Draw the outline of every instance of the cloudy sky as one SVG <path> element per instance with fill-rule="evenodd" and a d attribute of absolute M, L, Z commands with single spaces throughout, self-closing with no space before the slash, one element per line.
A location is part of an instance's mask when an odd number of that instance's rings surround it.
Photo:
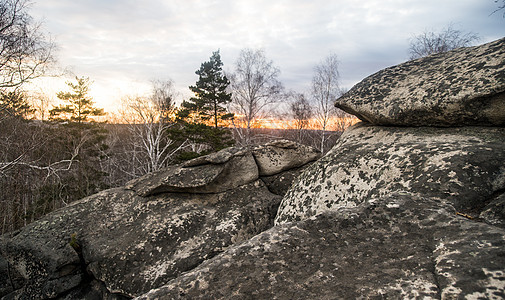
<path fill-rule="evenodd" d="M 191 96 L 187 86 L 194 84 L 198 78 L 194 73 L 211 55 L 213 51 L 220 49 L 225 70 L 231 71 L 241 48 L 261 48 L 281 71 L 281 80 L 288 89 L 303 93 L 309 88 L 314 66 L 331 52 L 339 55 L 342 86 L 349 88 L 367 76 L 383 68 L 407 61 L 409 39 L 425 30 L 438 31 L 451 24 L 454 29 L 478 34 L 482 44 L 505 36 L 505 19 L 502 11 L 492 14 L 500 5 L 493 0 L 259 0 L 73 0 L 35 0 L 29 13 L 37 20 L 42 20 L 44 30 L 50 33 L 59 47 L 57 54 L 60 66 L 71 70 L 76 76 L 88 76 L 95 82 L 91 88 L 95 101 L 110 112 L 121 96 L 128 94 L 143 94 L 148 92 L 151 80 L 172 79 L 183 98 Z"/>

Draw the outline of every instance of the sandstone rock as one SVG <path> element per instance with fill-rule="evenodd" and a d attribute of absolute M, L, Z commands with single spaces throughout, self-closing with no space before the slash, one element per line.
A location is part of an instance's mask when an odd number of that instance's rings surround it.
<path fill-rule="evenodd" d="M 201 157 L 195 159 L 180 165 L 173 166 L 166 169 L 151 173 L 127 184 L 127 188 L 134 189 L 140 196 L 147 196 L 159 193 L 168 192 L 212 193 L 223 192 L 254 181 L 258 178 L 258 168 L 251 152 L 241 148 L 227 148 L 216 153 Z"/>
<path fill-rule="evenodd" d="M 0 255 L 11 264 L 12 272 L 16 271 L 24 276 L 24 285 L 10 294 L 25 298 L 46 298 L 59 296 L 74 289 L 82 290 L 81 285 L 88 280 L 104 283 L 110 293 L 121 296 L 135 296 L 161 285 L 183 272 L 193 268 L 202 262 L 223 251 L 230 245 L 247 239 L 271 227 L 281 197 L 270 193 L 260 180 L 229 191 L 215 194 L 204 194 L 166 193 L 146 198 L 138 196 L 134 192 L 119 188 L 102 192 L 84 199 L 52 214 L 26 227 L 12 238 L 0 241 Z M 80 250 L 76 251 L 69 244 L 74 233 Z M 9 290 L 0 286 L 0 290 Z"/>
<path fill-rule="evenodd" d="M 259 176 L 257 166 L 251 150 L 244 148 L 230 148 L 140 178 L 129 183 L 127 187 L 107 190 L 81 200 L 52 213 L 9 236 L 0 236 L 0 298 L 39 299 L 49 298 L 70 299 L 127 299 L 146 292 L 165 283 L 225 250 L 232 244 L 239 243 L 273 226 L 273 222 L 281 197 L 270 192 Z M 303 159 L 296 150 L 299 146 L 291 143 L 289 150 L 296 153 L 293 164 L 285 160 L 278 171 L 287 169 L 290 164 L 298 166 Z M 278 173 L 276 179 L 266 180 L 271 186 L 278 185 L 281 177 L 288 185 L 289 175 Z"/>
<path fill-rule="evenodd" d="M 302 221 L 288 223 L 274 227 L 239 245 L 234 246 L 188 273 L 183 274 L 166 285 L 137 298 L 141 300 L 150 299 L 411 299 L 424 299 L 501 298 L 505 296 L 505 258 L 504 254 L 505 240 L 504 229 L 473 221 L 457 215 L 451 206 L 432 199 L 403 194 L 367 201 L 354 208 L 323 213 Z"/>
<path fill-rule="evenodd" d="M 259 169 L 259 175 L 264 176 L 274 175 L 283 171 L 302 166 L 319 158 L 321 154 L 314 148 L 298 144 L 294 142 L 286 140 L 281 140 L 269 143 L 253 149 L 253 154 Z"/>
<path fill-rule="evenodd" d="M 437 54 L 404 63 L 378 72 L 366 78 L 355 86 L 347 93 L 337 100 L 335 105 L 347 112 L 355 115 L 362 120 L 378 125 L 427 126 L 453 126 L 468 125 L 501 126 L 505 125 L 505 38 L 476 47 L 462 48 L 445 53 Z"/>
<path fill-rule="evenodd" d="M 325 156 L 309 167 L 294 183 L 283 199 L 276 219 L 276 223 L 303 219 L 328 210 L 356 206 L 371 198 L 385 196 L 397 191 L 406 191 L 417 194 L 446 200 L 452 203 L 457 209 L 468 213 L 481 210 L 497 192 L 503 192 L 505 185 L 505 131 L 501 128 L 479 127 L 441 128 L 419 127 L 388 127 L 374 126 L 361 123 L 347 129 L 333 149 Z"/>

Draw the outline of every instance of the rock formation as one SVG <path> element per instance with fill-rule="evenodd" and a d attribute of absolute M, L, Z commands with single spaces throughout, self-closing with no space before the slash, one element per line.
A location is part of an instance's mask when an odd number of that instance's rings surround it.
<path fill-rule="evenodd" d="M 496 299 L 505 296 L 503 284 L 505 259 L 503 255 L 505 244 L 503 230 L 457 216 L 455 211 L 451 206 L 432 199 L 417 197 L 407 194 L 393 194 L 385 197 L 370 199 L 352 209 L 342 209 L 326 212 L 298 222 L 286 223 L 272 228 L 241 244 L 232 247 L 220 255 L 165 285 L 138 298 L 139 300 L 156 299 L 456 299 L 462 295 L 477 298 Z"/>
<path fill-rule="evenodd" d="M 333 210 L 343 207 L 354 207 L 371 198 L 386 196 L 398 191 L 403 191 L 425 197 L 434 197 L 451 202 L 458 211 L 474 215 L 481 210 L 503 192 L 505 187 L 505 128 L 491 127 L 457 127 L 447 128 L 425 127 L 386 127 L 360 123 L 347 129 L 335 146 L 329 153 L 314 164 L 296 180 L 296 183 L 284 198 L 276 219 L 277 223 L 303 219 L 327 210 Z"/>
<path fill-rule="evenodd" d="M 286 141 L 279 141 L 252 149 L 240 148 L 231 148 L 147 175 L 131 182 L 126 187 L 107 190 L 81 200 L 51 214 L 8 236 L 2 236 L 0 240 L 0 297 L 26 299 L 60 298 L 65 299 L 125 299 L 140 295 L 164 284 L 221 252 L 231 245 L 248 239 L 272 226 L 281 196 L 269 191 L 268 185 L 272 185 L 277 192 L 285 191 L 283 171 L 293 169 L 301 171 L 303 166 L 319 157 L 318 153 L 311 148 Z M 265 184 L 261 179 L 259 169 L 271 170 Z"/>
<path fill-rule="evenodd" d="M 369 299 L 414 299 L 503 299 L 505 295 L 505 162 L 505 99 L 503 95 L 505 84 L 505 39 L 480 46 L 457 50 L 424 58 L 384 70 L 366 79 L 337 101 L 336 105 L 360 117 L 364 122 L 348 129 L 330 152 L 309 167 L 296 179 L 282 200 L 274 227 L 242 243 L 231 247 L 221 254 L 137 299 Z"/>
<path fill-rule="evenodd" d="M 140 299 L 402 299 L 505 299 L 505 38 L 482 46 L 461 49 L 412 61 L 378 72 L 357 85 L 335 103 L 365 121 L 349 128 L 328 154 L 308 167 L 307 162 L 317 158 L 317 153 L 309 148 L 282 141 L 253 149 L 231 148 L 147 175 L 131 182 L 124 188 L 112 189 L 84 199 L 50 215 L 9 236 L 0 237 L 0 295 L 6 298 L 119 299 L 136 296 Z"/>
<path fill-rule="evenodd" d="M 477 47 L 461 48 L 448 52 L 425 57 L 382 70 L 366 78 L 357 84 L 342 97 L 336 101 L 336 106 L 348 112 L 357 116 L 364 121 L 377 125 L 425 126 L 461 126 L 465 125 L 488 126 L 505 126 L 505 38 Z"/>

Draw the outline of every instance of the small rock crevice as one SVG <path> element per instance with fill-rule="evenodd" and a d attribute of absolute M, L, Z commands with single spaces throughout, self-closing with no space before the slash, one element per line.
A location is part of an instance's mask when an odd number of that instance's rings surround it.
<path fill-rule="evenodd" d="M 428 245 L 428 246 L 431 252 L 431 258 L 430 256 L 431 263 L 429 271 L 430 271 L 433 277 L 433 282 L 435 285 L 437 290 L 436 291 L 436 295 L 437 299 L 442 299 L 442 287 L 439 279 L 441 275 L 437 272 L 437 268 L 436 253 L 435 254 L 436 248 L 433 244 Z M 434 236 L 431 236 L 431 240 L 433 241 Z"/>

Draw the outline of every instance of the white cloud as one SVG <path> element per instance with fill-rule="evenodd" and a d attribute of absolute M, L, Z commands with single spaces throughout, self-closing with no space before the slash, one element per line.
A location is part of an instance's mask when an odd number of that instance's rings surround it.
<path fill-rule="evenodd" d="M 482 43 L 504 36 L 502 29 L 505 24 L 502 14 L 489 15 L 496 7 L 495 1 L 469 0 L 379 0 L 354 1 L 350 0 L 258 0 L 254 1 L 164 0 L 135 1 L 131 0 L 82 0 L 78 1 L 56 0 L 45 0 L 34 3 L 31 14 L 38 18 L 44 17 L 46 27 L 55 37 L 60 47 L 59 57 L 62 65 L 72 65 L 76 74 L 91 77 L 95 82 L 94 86 L 101 91 L 108 91 L 107 100 L 120 92 L 130 93 L 133 88 L 142 89 L 151 79 L 171 77 L 184 95 L 188 95 L 187 85 L 194 84 L 197 78 L 194 72 L 217 49 L 221 49 L 221 55 L 226 69 L 231 70 L 240 50 L 247 47 L 265 49 L 268 57 L 282 70 L 281 78 L 289 88 L 302 91 L 310 84 L 313 66 L 331 52 L 337 53 L 341 60 L 341 72 L 343 84 L 348 87 L 379 69 L 407 60 L 408 38 L 427 29 L 436 30 L 453 22 L 460 30 L 476 32 L 483 37 Z"/>

